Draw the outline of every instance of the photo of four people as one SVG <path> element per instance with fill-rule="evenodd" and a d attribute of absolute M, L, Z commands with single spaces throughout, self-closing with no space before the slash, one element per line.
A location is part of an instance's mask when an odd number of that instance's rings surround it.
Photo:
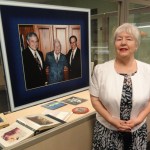
<path fill-rule="evenodd" d="M 62 48 L 62 45 L 59 39 L 54 39 L 53 46 L 53 50 L 50 51 L 46 53 L 46 56 L 44 60 L 43 54 L 41 50 L 39 50 L 39 39 L 36 33 L 34 32 L 28 32 L 26 38 L 27 46 L 22 52 L 23 64 L 25 79 L 26 88 L 29 89 L 35 88 L 59 82 L 65 81 L 65 72 L 67 72 L 67 80 L 74 79 L 80 77 L 81 77 L 81 51 L 79 47 L 78 49 L 78 40 L 76 36 L 74 35 L 70 36 L 68 40 L 70 47 L 66 55 L 61 52 Z"/>

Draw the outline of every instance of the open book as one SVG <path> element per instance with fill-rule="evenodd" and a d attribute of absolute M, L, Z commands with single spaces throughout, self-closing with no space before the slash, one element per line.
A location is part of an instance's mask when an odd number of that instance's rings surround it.
<path fill-rule="evenodd" d="M 48 114 L 44 115 L 42 114 L 38 114 L 40 115 L 33 115 L 20 118 L 16 120 L 16 122 L 7 127 L 0 130 L 0 143 L 1 147 L 8 147 L 13 145 L 21 141 L 37 134 L 41 132 L 57 126 L 65 122 Z"/>
<path fill-rule="evenodd" d="M 64 121 L 67 121 L 73 113 L 72 111 L 56 111 L 50 110 L 46 110 L 42 113 L 44 114 L 48 114 L 52 116 L 56 116 L 55 117 Z"/>

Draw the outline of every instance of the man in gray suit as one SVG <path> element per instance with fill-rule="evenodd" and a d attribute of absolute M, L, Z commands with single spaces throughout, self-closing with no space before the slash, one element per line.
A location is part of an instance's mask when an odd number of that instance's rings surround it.
<path fill-rule="evenodd" d="M 46 55 L 46 58 L 45 63 L 48 68 L 49 72 L 48 70 L 49 73 L 48 78 L 48 83 L 50 84 L 58 82 L 64 81 L 64 69 L 67 69 L 68 68 L 68 64 L 66 58 L 66 56 L 65 55 L 61 53 L 61 44 L 59 40 L 57 39 L 55 39 L 54 42 L 54 50 L 50 52 L 49 51 Z"/>

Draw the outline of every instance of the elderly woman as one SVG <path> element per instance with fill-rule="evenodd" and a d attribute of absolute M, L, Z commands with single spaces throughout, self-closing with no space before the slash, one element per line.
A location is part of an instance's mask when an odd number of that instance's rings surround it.
<path fill-rule="evenodd" d="M 92 104 L 96 111 L 97 112 L 93 138 L 93 150 L 146 150 L 147 140 L 147 133 L 146 118 L 150 111 L 150 65 L 135 59 L 134 55 L 137 50 L 140 43 L 140 33 L 138 29 L 134 25 L 126 23 L 117 28 L 114 34 L 114 41 L 116 52 L 116 58 L 103 64 L 100 64 L 95 67 L 93 75 L 91 79 L 90 91 Z"/>

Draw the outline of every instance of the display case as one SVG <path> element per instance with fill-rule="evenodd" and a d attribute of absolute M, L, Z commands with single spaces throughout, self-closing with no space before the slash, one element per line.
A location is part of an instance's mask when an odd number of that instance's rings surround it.
<path fill-rule="evenodd" d="M 90 41 L 89 35 L 90 31 L 90 10 L 86 9 L 69 7 L 64 7 L 51 5 L 37 4 L 20 2 L 4 1 L 0 1 L 0 40 L 2 51 L 2 55 L 6 80 L 6 85 L 7 85 L 10 108 L 10 111 L 14 111 L 29 107 L 67 95 L 87 89 L 89 85 L 90 71 Z M 63 72 L 61 75 L 63 79 L 51 83 L 48 79 L 49 74 L 52 74 L 52 69 L 48 68 L 51 64 L 46 65 L 45 61 L 46 55 L 54 50 L 53 44 L 56 39 L 60 40 L 61 46 L 61 55 L 66 56 L 71 48 L 70 46 L 69 38 L 73 35 L 77 37 L 77 45 L 80 55 L 78 60 L 81 62 L 77 68 L 76 72 L 80 71 L 79 75 L 74 78 L 68 77 L 65 67 L 70 68 L 69 60 L 63 67 L 59 67 L 61 64 L 56 65 L 58 70 L 57 73 L 61 71 Z M 28 33 L 33 33 L 37 35 L 37 41 L 38 45 L 36 49 L 41 60 L 42 70 L 39 71 L 34 62 L 32 54 L 29 54 L 31 46 L 29 46 L 29 42 L 26 36 L 30 34 Z M 28 53 L 24 53 L 26 49 L 28 49 Z M 30 87 L 28 83 L 34 83 Z"/>

